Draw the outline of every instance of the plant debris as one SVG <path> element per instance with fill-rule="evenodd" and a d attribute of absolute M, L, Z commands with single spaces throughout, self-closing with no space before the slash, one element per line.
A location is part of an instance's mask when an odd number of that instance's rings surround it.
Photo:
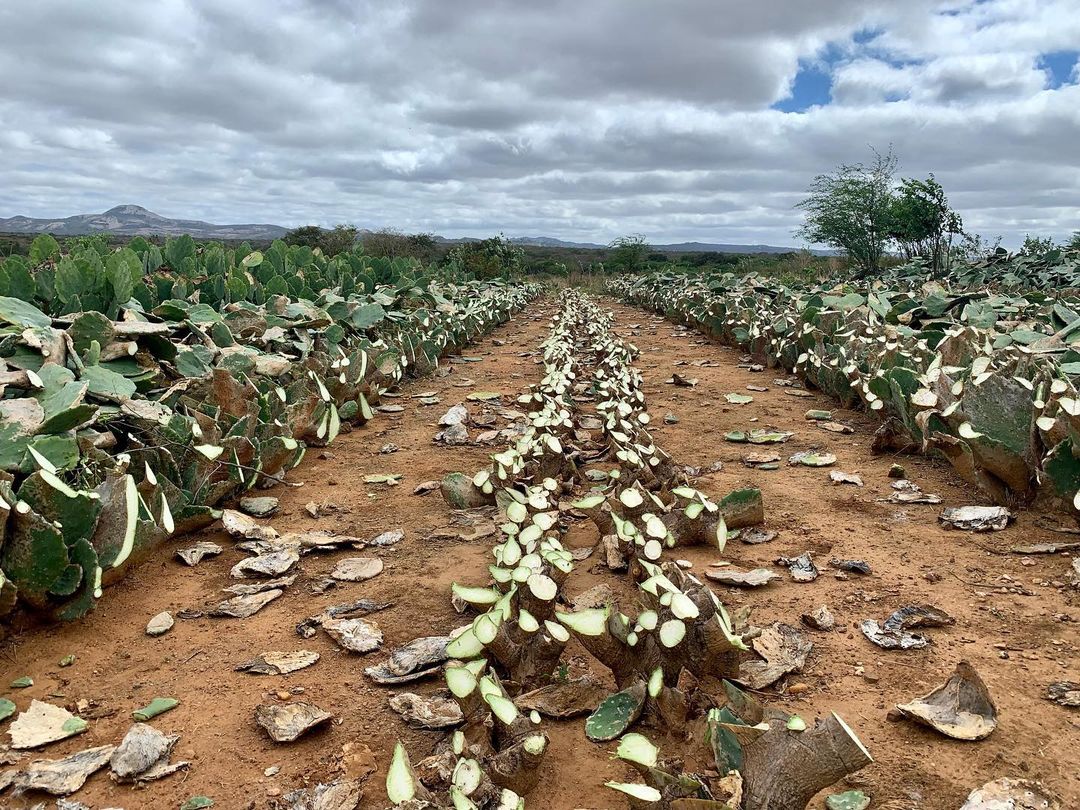
<path fill-rule="evenodd" d="M 987 738 L 997 726 L 997 710 L 985 685 L 973 667 L 965 661 L 960 661 L 947 682 L 924 696 L 906 704 L 898 704 L 897 708 L 904 716 L 929 726 L 940 733 L 954 739 L 973 741 Z"/>
<path fill-rule="evenodd" d="M 294 741 L 314 728 L 334 719 L 332 715 L 309 703 L 303 702 L 297 702 L 281 705 L 259 705 L 255 711 L 255 720 L 273 741 L 281 743 Z"/>

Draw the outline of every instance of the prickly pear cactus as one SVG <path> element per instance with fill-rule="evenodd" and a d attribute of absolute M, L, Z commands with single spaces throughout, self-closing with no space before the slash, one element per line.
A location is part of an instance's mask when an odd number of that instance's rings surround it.
<path fill-rule="evenodd" d="M 613 694 L 606 698 L 586 720 L 585 727 L 587 737 L 594 742 L 610 741 L 620 736 L 640 717 L 645 703 L 646 691 L 644 684 L 638 683 L 631 687 Z"/>

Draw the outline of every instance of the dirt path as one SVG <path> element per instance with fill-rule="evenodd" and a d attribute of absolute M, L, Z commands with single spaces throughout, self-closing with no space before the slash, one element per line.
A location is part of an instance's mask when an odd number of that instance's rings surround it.
<path fill-rule="evenodd" d="M 1060 556 L 997 556 L 983 549 L 1067 538 L 1036 529 L 1029 513 L 1003 533 L 978 536 L 945 531 L 936 524 L 940 507 L 888 505 L 890 458 L 873 458 L 868 449 L 873 423 L 858 413 L 838 412 L 836 417 L 857 429 L 851 437 L 827 433 L 802 419 L 807 408 L 831 408 L 825 397 L 794 398 L 772 383 L 776 374 L 737 369 L 739 353 L 704 341 L 638 309 L 614 305 L 617 331 L 639 344 L 655 439 L 680 462 L 701 467 L 723 460 L 723 470 L 700 479 L 697 486 L 716 497 L 745 484 L 764 492 L 768 527 L 780 533 L 775 541 L 754 547 L 733 541 L 726 556 L 741 567 L 770 566 L 775 558 L 811 550 L 823 575 L 811 584 L 782 581 L 754 593 L 716 589 L 726 604 L 753 604 L 755 623 L 798 622 L 799 614 L 828 603 L 841 629 L 831 633 L 807 631 L 816 645 L 804 673 L 786 679 L 788 694 L 769 698 L 808 719 L 835 709 L 852 725 L 878 761 L 851 780 L 874 797 L 873 808 L 952 810 L 981 782 L 1003 775 L 1041 778 L 1074 806 L 1080 805 L 1080 780 L 1074 767 L 1080 738 L 1080 715 L 1041 699 L 1047 682 L 1079 679 L 1076 593 L 1044 582 L 1066 583 L 1068 560 Z M 31 674 L 34 686 L 6 692 L 23 709 L 32 697 L 62 705 L 93 701 L 91 730 L 73 740 L 48 746 L 41 755 L 54 758 L 95 745 L 118 742 L 130 724 L 130 712 L 158 695 L 180 697 L 182 705 L 153 722 L 161 730 L 182 735 L 173 758 L 191 760 L 191 770 L 133 791 L 97 773 L 75 797 L 93 808 L 173 808 L 193 794 L 212 795 L 218 808 L 266 808 L 288 790 L 363 772 L 365 745 L 376 763 L 361 807 L 384 808 L 383 778 L 393 743 L 403 739 L 415 761 L 431 749 L 439 735 L 411 730 L 386 706 L 388 691 L 370 684 L 362 670 L 385 657 L 378 653 L 363 657 L 339 650 L 324 633 L 301 641 L 294 625 L 326 607 L 363 597 L 396 603 L 373 617 L 384 631 L 387 650 L 422 635 L 442 634 L 463 622 L 448 604 L 450 582 L 485 582 L 491 538 L 447 539 L 452 513 L 437 494 L 412 496 L 415 485 L 456 470 L 472 472 L 506 444 L 444 448 L 431 444 L 439 416 L 472 391 L 501 391 L 504 406 L 539 376 L 532 352 L 545 334 L 553 303 L 546 300 L 534 313 L 502 326 L 467 352 L 481 361 L 448 363 L 451 374 L 407 383 L 393 402 L 406 408 L 341 437 L 330 450 L 312 452 L 289 479 L 304 486 L 276 488 L 283 510 L 270 521 L 279 531 L 323 529 L 365 537 L 400 527 L 406 540 L 380 553 L 387 570 L 371 581 L 312 593 L 344 553 L 303 557 L 298 581 L 279 599 L 249 619 L 180 619 L 169 634 L 153 640 L 142 633 L 148 619 L 161 610 L 204 609 L 220 600 L 231 566 L 244 557 L 219 531 L 203 532 L 227 551 L 191 569 L 171 556 L 187 539 L 163 550 L 106 595 L 96 612 L 77 624 L 22 633 L 9 641 L 0 665 L 0 684 Z M 999 729 L 983 743 L 955 743 L 909 723 L 886 721 L 888 708 L 937 686 L 961 658 L 971 662 L 987 682 L 1001 713 Z M 540 786 L 527 800 L 533 810 L 618 807 L 620 802 L 601 782 L 627 776 L 605 749 L 585 741 L 580 720 L 544 725 L 552 739 Z M 723 442 L 725 431 L 758 425 L 796 431 L 781 455 L 816 446 L 836 453 L 840 470 L 862 474 L 866 487 L 832 486 L 823 470 L 787 467 L 771 472 L 747 469 L 740 460 L 750 447 Z M 882 619 L 898 606 L 929 601 L 957 617 L 956 626 L 930 630 L 935 643 L 925 650 L 890 653 L 872 646 L 854 626 L 864 618 Z M 251 719 L 256 704 L 279 702 L 288 691 L 335 714 L 335 724 L 287 746 L 271 743 Z M 323 658 L 314 666 L 288 676 L 255 676 L 233 671 L 237 664 L 274 649 L 318 651 Z M 941 464 L 905 456 L 909 476 L 951 505 L 969 504 L 970 492 Z M 600 582 L 629 587 L 594 557 L 576 568 L 569 589 L 572 595 Z M 836 579 L 829 558 L 863 558 L 874 568 L 872 576 Z M 747 383 L 770 387 L 745 406 L 727 405 L 725 392 L 746 392 Z M 590 523 L 577 523 L 567 536 L 570 546 L 591 545 L 597 537 Z M 700 570 L 717 556 L 704 548 L 676 552 Z M 398 487 L 363 484 L 364 474 L 402 473 Z M 673 371 L 701 380 L 694 390 L 664 384 Z M 1034 595 L 1001 592 L 1003 573 Z M 570 646 L 571 668 L 589 667 L 588 655 Z M 468 403 L 473 416 L 495 415 L 500 406 Z M 426 407 L 411 397 L 432 390 L 442 401 Z M 314 520 L 303 510 L 308 501 L 324 505 L 324 515 Z M 716 366 L 675 366 L 675 362 L 713 360 Z M 30 807 L 34 802 L 5 798 L 5 807 Z M 414 691 L 429 692 L 439 683 L 414 684 Z M 378 451 L 390 441 L 400 449 L 386 455 Z M 57 665 L 69 653 L 77 656 L 71 667 Z M 679 422 L 662 424 L 668 412 Z"/>

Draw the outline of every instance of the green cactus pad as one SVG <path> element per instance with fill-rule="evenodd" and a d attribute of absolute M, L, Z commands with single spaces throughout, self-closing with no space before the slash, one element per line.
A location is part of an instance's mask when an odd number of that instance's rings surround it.
<path fill-rule="evenodd" d="M 585 727 L 587 737 L 594 742 L 602 742 L 612 740 L 623 734 L 641 715 L 646 699 L 646 687 L 644 682 L 637 682 L 632 687 L 613 694 L 606 698 L 586 720 Z"/>

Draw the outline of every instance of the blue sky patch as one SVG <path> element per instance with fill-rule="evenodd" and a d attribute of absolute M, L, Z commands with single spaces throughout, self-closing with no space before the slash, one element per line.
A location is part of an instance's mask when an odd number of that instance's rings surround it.
<path fill-rule="evenodd" d="M 1049 72 L 1049 79 L 1048 88 L 1057 89 L 1064 85 L 1071 84 L 1076 81 L 1075 70 L 1077 63 L 1080 58 L 1080 51 L 1073 50 L 1069 51 L 1061 51 L 1043 54 L 1039 60 L 1039 67 Z"/>

